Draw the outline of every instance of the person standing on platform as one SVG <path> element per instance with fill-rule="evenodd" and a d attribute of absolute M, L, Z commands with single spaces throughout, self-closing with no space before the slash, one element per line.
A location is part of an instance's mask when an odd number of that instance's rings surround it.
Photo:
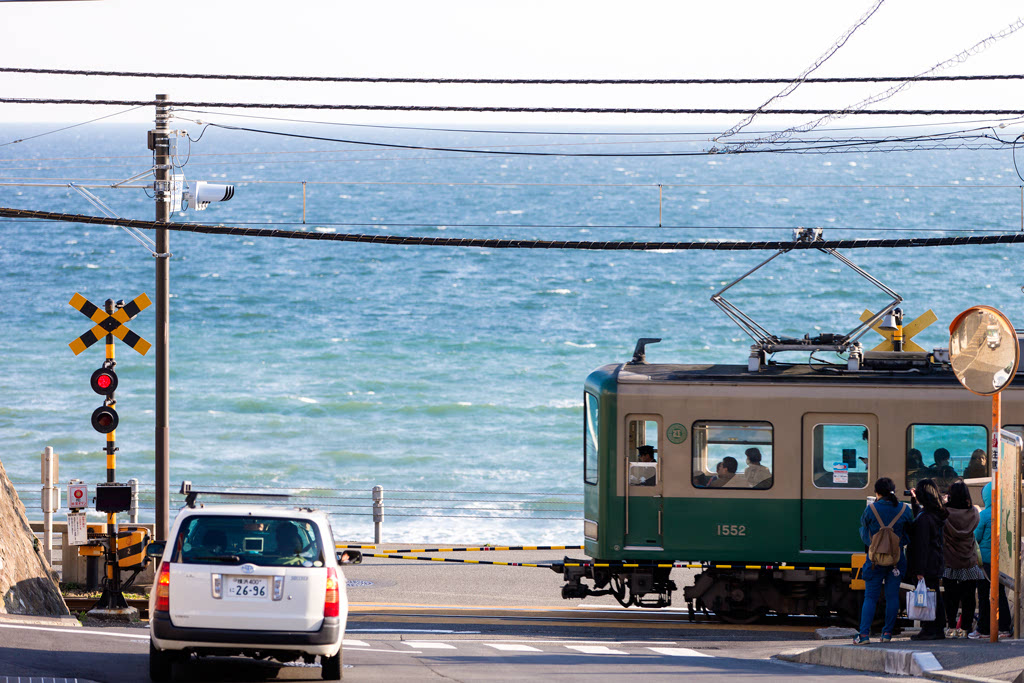
<path fill-rule="evenodd" d="M 979 617 L 976 629 L 968 634 L 968 638 L 987 638 L 990 634 L 990 583 L 989 578 L 991 574 L 991 501 L 992 483 L 988 482 L 982 490 L 982 499 L 984 506 L 979 517 L 979 522 L 974 534 L 976 540 L 979 545 L 983 571 L 986 577 L 977 583 L 978 595 L 978 609 Z M 1012 617 L 1004 587 L 1000 584 L 998 588 L 999 603 L 998 628 L 999 632 L 1008 634 L 1012 627 Z"/>
<path fill-rule="evenodd" d="M 913 519 L 910 507 L 898 501 L 895 494 L 895 486 L 891 478 L 883 477 L 875 482 L 876 501 L 867 507 L 861 517 L 860 535 L 862 540 L 869 549 L 869 557 L 860 573 L 865 583 L 865 587 L 859 633 L 853 643 L 858 645 L 868 643 L 879 596 L 884 594 L 885 606 L 885 620 L 881 636 L 881 642 L 890 642 L 899 610 L 900 584 L 907 568 L 906 547 L 909 540 L 908 529 Z M 882 533 L 883 526 L 890 528 L 898 540 L 898 558 L 888 557 L 882 558 L 876 557 L 877 563 L 872 561 L 870 549 L 877 533 Z"/>
<path fill-rule="evenodd" d="M 975 594 L 977 582 L 984 579 L 984 573 L 979 564 L 974 534 L 979 522 L 979 511 L 973 506 L 967 485 L 960 479 L 950 485 L 946 508 L 949 515 L 943 527 L 945 568 L 943 575 L 945 594 L 947 637 L 964 638 L 970 633 L 975 613 Z M 958 609 L 961 613 L 959 625 L 957 619 Z"/>
<path fill-rule="evenodd" d="M 911 583 L 924 579 L 926 586 L 936 592 L 936 607 L 934 620 L 922 623 L 921 632 L 911 637 L 914 640 L 940 640 L 945 638 L 944 629 L 945 615 L 942 593 L 939 589 L 944 570 L 944 554 L 943 530 L 948 513 L 943 505 L 937 485 L 933 479 L 922 479 L 917 485 L 912 494 L 915 517 L 910 536 L 909 558 Z"/>

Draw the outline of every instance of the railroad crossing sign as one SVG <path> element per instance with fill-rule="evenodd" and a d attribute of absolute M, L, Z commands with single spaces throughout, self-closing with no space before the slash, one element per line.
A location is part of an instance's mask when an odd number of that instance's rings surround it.
<path fill-rule="evenodd" d="M 910 352 L 925 352 L 924 348 L 913 342 L 911 338 L 928 326 L 935 322 L 938 318 L 930 308 L 917 318 L 903 326 L 903 350 Z M 871 328 L 886 339 L 871 351 L 894 351 L 893 339 L 895 330 L 880 330 L 881 321 L 879 321 Z M 865 322 L 875 315 L 870 311 L 866 309 L 860 317 L 861 321 Z"/>
<path fill-rule="evenodd" d="M 144 356 L 151 347 L 151 344 L 124 326 L 141 311 L 152 304 L 147 295 L 143 293 L 123 307 L 110 314 L 99 308 L 76 292 L 69 304 L 97 324 L 91 329 L 70 343 L 69 346 L 76 356 L 100 339 L 110 333 Z"/>

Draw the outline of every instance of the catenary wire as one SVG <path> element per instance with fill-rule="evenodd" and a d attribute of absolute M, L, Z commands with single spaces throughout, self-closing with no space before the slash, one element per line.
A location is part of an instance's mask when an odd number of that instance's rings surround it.
<path fill-rule="evenodd" d="M 670 79 L 565 79 L 487 78 L 373 77 L 228 74 L 213 74 L 54 69 L 19 67 L 0 67 L 0 72 L 56 75 L 223 80 L 369 83 L 416 84 L 494 84 L 541 85 L 682 85 L 785 84 L 796 82 L 793 78 L 692 78 Z M 1016 80 L 1024 80 L 1024 74 L 987 74 L 983 75 L 939 76 L 926 77 L 914 76 L 882 76 L 811 78 L 801 79 L 807 83 L 864 83 L 914 80 L 933 81 Z"/>
<path fill-rule="evenodd" d="M 126 110 L 99 117 L 53 130 L 6 142 L 0 143 L 0 147 L 19 143 L 60 132 L 106 119 L 122 115 L 140 109 L 141 105 Z"/>
<path fill-rule="evenodd" d="M 705 115 L 720 114 L 737 115 L 753 113 L 759 110 L 746 108 L 626 108 L 604 107 L 523 107 L 499 106 L 407 105 L 241 102 L 208 102 L 196 101 L 54 98 L 24 98 L 2 97 L 0 104 L 56 104 L 79 105 L 189 107 L 252 109 L 272 109 L 370 111 L 503 113 L 607 114 L 650 114 Z M 760 113 L 767 115 L 873 115 L 896 116 L 910 115 L 921 116 L 1024 116 L 1024 109 L 875 109 L 854 111 L 830 109 L 774 109 Z"/>
<path fill-rule="evenodd" d="M 781 240 L 744 242 L 736 241 L 698 242 L 664 241 L 594 241 L 457 238 L 340 233 L 316 231 L 312 232 L 189 223 L 171 223 L 38 211 L 0 207 L 0 217 L 26 218 L 74 223 L 95 224 L 146 229 L 157 229 L 208 234 L 397 245 L 458 247 L 463 248 L 645 251 L 658 250 L 703 250 L 726 251 L 888 248 L 912 248 L 953 246 L 1011 244 L 1024 243 L 1024 232 L 978 236 L 827 240 L 794 242 Z"/>

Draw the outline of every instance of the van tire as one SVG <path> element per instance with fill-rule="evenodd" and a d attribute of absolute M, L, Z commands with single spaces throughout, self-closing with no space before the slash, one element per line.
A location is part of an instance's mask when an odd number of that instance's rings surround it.
<path fill-rule="evenodd" d="M 179 659 L 176 652 L 168 650 L 165 651 L 156 649 L 152 642 L 150 642 L 149 669 L 150 680 L 160 683 L 173 680 L 173 668 L 175 664 Z"/>
<path fill-rule="evenodd" d="M 322 680 L 334 681 L 341 680 L 342 676 L 342 649 L 339 648 L 338 653 L 332 657 L 322 656 L 320 657 L 322 669 L 321 676 Z"/>

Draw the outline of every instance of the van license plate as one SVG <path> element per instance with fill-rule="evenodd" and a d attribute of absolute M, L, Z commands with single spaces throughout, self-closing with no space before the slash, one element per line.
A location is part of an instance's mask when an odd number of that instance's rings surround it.
<path fill-rule="evenodd" d="M 225 598 L 236 600 L 252 600 L 256 601 L 270 598 L 270 594 L 268 586 L 268 579 L 265 577 L 233 577 L 227 577 L 226 592 Z"/>

